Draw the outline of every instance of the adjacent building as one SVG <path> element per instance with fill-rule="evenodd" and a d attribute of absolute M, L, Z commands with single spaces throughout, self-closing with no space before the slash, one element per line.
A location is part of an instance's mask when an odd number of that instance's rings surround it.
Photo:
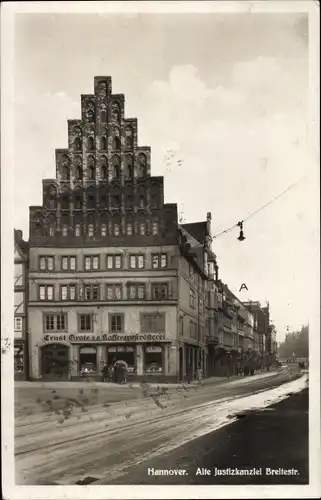
<path fill-rule="evenodd" d="M 28 243 L 24 241 L 22 231 L 18 230 L 14 230 L 14 373 L 15 379 L 24 380 L 28 378 L 28 340 L 27 317 L 27 288 L 28 258 Z"/>
<path fill-rule="evenodd" d="M 81 120 L 68 120 L 68 148 L 56 150 L 56 178 L 43 180 L 43 205 L 30 207 L 29 274 L 29 313 L 30 378 L 35 379 L 76 379 L 87 374 L 100 379 L 105 364 L 112 365 L 117 359 L 127 362 L 129 375 L 134 378 L 173 381 L 183 380 L 191 368 L 194 372 L 198 366 L 207 371 L 206 316 L 205 303 L 208 273 L 208 263 L 213 257 L 210 246 L 210 213 L 203 223 L 178 225 L 177 204 L 164 204 L 163 177 L 151 176 L 151 154 L 149 146 L 138 146 L 137 119 L 125 117 L 125 100 L 123 94 L 113 94 L 110 77 L 95 77 L 94 94 L 81 96 Z"/>

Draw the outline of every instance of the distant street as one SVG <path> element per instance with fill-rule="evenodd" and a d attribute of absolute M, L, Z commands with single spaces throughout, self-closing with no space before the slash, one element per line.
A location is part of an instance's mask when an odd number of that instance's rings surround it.
<path fill-rule="evenodd" d="M 306 386 L 306 375 L 296 380 L 285 369 L 275 373 L 262 374 L 252 377 L 239 378 L 211 385 L 172 388 L 167 395 L 84 407 L 76 405 L 68 410 L 20 414 L 16 419 L 15 453 L 16 457 L 16 480 L 18 484 L 147 484 L 192 483 L 207 484 L 215 481 L 213 477 L 197 476 L 193 473 L 194 468 L 219 467 L 252 466 L 259 467 L 271 453 L 271 467 L 299 467 L 302 473 L 298 481 L 303 481 L 307 473 L 303 466 L 307 452 L 307 418 L 308 404 L 306 391 L 280 403 L 275 412 L 269 411 L 260 413 L 258 417 L 250 415 L 239 419 L 238 414 L 251 409 L 260 409 L 275 403 L 291 391 L 295 393 Z M 185 469 L 189 474 L 184 477 L 159 477 L 147 475 L 148 468 Z M 280 446 L 284 451 L 284 464 L 281 459 Z M 290 453 L 293 463 L 288 461 L 286 450 Z M 235 485 L 230 477 L 224 480 Z M 294 426 L 298 431 L 293 438 Z M 284 423 L 289 433 L 284 432 Z M 269 447 L 274 440 L 274 448 Z M 280 442 L 280 435 L 285 437 Z M 289 439 L 292 443 L 289 450 Z"/>

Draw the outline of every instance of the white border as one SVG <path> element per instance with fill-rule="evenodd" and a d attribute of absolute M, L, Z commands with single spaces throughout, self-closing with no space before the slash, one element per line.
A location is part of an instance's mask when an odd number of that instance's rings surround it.
<path fill-rule="evenodd" d="M 2 444 L 3 484 L 3 497 L 11 500 L 44 499 L 57 499 L 156 498 L 268 498 L 319 498 L 321 492 L 319 474 L 321 469 L 320 450 L 320 306 L 319 286 L 320 282 L 319 247 L 311 248 L 311 259 L 316 286 L 309 290 L 302 289 L 302 294 L 308 293 L 311 299 L 310 326 L 310 417 L 310 484 L 306 486 L 145 486 L 14 486 L 13 436 L 13 362 L 12 358 L 13 330 L 13 226 L 13 181 L 14 147 L 13 140 L 14 64 L 13 42 L 14 36 L 14 16 L 19 13 L 185 13 L 309 13 L 310 122 L 309 137 L 311 150 L 319 160 L 319 57 L 319 44 L 320 35 L 318 2 L 310 0 L 301 1 L 246 1 L 179 2 L 3 2 L 1 12 L 1 162 L 1 272 L 2 276 L 1 289 L 1 326 L 2 348 L 7 338 L 12 346 L 1 359 L 2 413 Z M 319 168 L 309 173 L 314 181 L 315 191 L 308 194 L 313 203 L 319 201 Z M 319 228 L 319 212 L 317 208 L 315 226 Z"/>

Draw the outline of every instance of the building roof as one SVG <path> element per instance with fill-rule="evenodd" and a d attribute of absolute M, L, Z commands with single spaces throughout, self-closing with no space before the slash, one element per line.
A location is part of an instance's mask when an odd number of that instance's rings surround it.
<path fill-rule="evenodd" d="M 28 251 L 29 246 L 28 242 L 23 239 L 23 232 L 20 230 L 14 229 L 14 240 L 16 244 L 19 248 L 21 250 L 25 253 Z"/>
<path fill-rule="evenodd" d="M 204 221 L 203 222 L 199 222 L 183 224 L 182 227 L 194 238 L 199 242 L 203 244 L 205 240 L 207 233 L 207 223 L 208 222 Z"/>

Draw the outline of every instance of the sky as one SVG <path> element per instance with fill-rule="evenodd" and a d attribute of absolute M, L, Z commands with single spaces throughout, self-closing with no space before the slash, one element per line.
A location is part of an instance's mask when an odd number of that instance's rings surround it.
<path fill-rule="evenodd" d="M 14 223 L 28 239 L 28 206 L 42 204 L 42 179 L 55 177 L 55 148 L 67 148 L 67 119 L 80 119 L 80 94 L 93 93 L 94 76 L 112 76 L 114 93 L 125 93 L 125 116 L 138 118 L 138 141 L 141 146 L 150 145 L 152 175 L 164 175 L 165 202 L 178 203 L 184 222 L 205 221 L 207 212 L 212 213 L 212 231 L 214 235 L 242 220 L 297 181 L 297 186 L 244 223 L 245 241 L 239 243 L 237 229 L 213 239 L 213 250 L 217 255 L 220 277 L 241 300 L 270 301 L 271 318 L 278 330 L 278 340 L 284 339 L 287 324 L 290 329 L 298 329 L 309 320 L 309 291 L 313 285 L 312 249 L 318 242 L 316 223 L 317 203 L 310 198 L 314 170 L 319 165 L 308 139 L 309 59 L 308 17 L 304 14 L 260 13 L 238 14 L 229 13 L 181 14 L 19 14 L 15 24 L 15 91 L 15 208 Z M 167 158 L 169 149 L 175 153 L 169 165 Z M 249 289 L 238 292 L 243 282 Z"/>

